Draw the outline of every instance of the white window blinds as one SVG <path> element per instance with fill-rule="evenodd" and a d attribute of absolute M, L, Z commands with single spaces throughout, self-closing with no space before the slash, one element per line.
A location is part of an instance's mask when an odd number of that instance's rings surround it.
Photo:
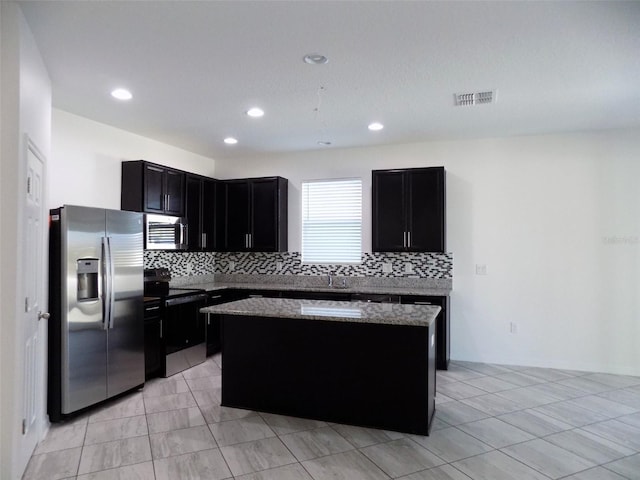
<path fill-rule="evenodd" d="M 327 263 L 334 264 L 361 263 L 362 225 L 362 179 L 341 179 L 339 180 L 309 181 L 302 182 L 302 263 Z"/>

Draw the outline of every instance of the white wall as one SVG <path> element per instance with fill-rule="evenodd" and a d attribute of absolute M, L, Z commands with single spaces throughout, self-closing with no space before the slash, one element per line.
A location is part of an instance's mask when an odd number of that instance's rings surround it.
<path fill-rule="evenodd" d="M 105 208 L 120 209 L 121 176 L 121 162 L 125 160 L 137 160 L 141 159 L 199 174 L 213 176 L 214 160 L 166 144 L 72 114 L 58 109 L 54 109 L 52 127 L 52 154 L 50 164 L 50 172 L 49 207 L 54 208 L 66 204 L 73 204 Z"/>
<path fill-rule="evenodd" d="M 49 78 L 34 40 L 18 6 L 12 2 L 0 2 L 2 55 L 1 90 L 1 117 L 0 208 L 2 228 L 0 239 L 0 306 L 0 379 L 0 479 L 20 479 L 30 452 L 21 451 L 21 421 L 23 416 L 24 350 L 23 330 L 20 323 L 23 318 L 24 300 L 22 259 L 35 252 L 24 251 L 25 240 L 21 214 L 26 180 L 26 134 L 45 157 L 49 156 L 51 128 L 51 88 Z M 40 416 L 34 430 L 37 436 L 41 434 L 45 421 L 44 410 L 46 406 L 44 396 L 38 406 Z M 34 372 L 43 391 L 45 383 L 45 369 L 41 367 L 40 372 Z M 40 322 L 38 337 L 46 341 L 46 322 Z M 44 367 L 45 351 L 40 348 L 40 365 Z"/>
<path fill-rule="evenodd" d="M 640 130 L 425 143 L 356 149 L 330 149 L 305 153 L 216 161 L 216 178 L 279 175 L 289 178 L 289 250 L 300 250 L 300 182 L 305 179 L 361 176 L 364 181 L 364 251 L 371 251 L 370 188 L 372 169 L 445 165 L 447 172 L 447 250 L 454 253 L 454 290 L 452 296 L 452 359 L 531 365 L 640 375 L 640 196 Z M 487 276 L 475 275 L 475 264 L 487 264 Z M 511 321 L 517 323 L 517 334 L 509 333 Z"/>
<path fill-rule="evenodd" d="M 543 366 L 640 375 L 640 200 L 640 190 L 635 186 L 640 175 L 640 131 L 636 130 L 395 145 L 373 148 L 331 149 L 302 153 L 215 161 L 65 112 L 54 110 L 50 197 L 50 207 L 70 202 L 118 209 L 120 193 L 120 160 L 141 158 L 218 178 L 277 175 L 289 178 L 289 250 L 300 250 L 300 183 L 303 179 L 364 177 L 364 251 L 371 249 L 370 185 L 372 169 L 444 165 L 447 170 L 447 223 L 448 251 L 454 252 L 454 291 L 452 295 L 452 355 L 454 359 Z M 475 276 L 475 264 L 487 264 L 488 276 Z M 516 322 L 518 333 L 509 333 L 510 322 Z"/>

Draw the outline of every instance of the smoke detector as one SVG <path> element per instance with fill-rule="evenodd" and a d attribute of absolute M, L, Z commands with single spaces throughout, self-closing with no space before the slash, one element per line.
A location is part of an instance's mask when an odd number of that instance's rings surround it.
<path fill-rule="evenodd" d="M 454 94 L 454 102 L 455 106 L 468 106 L 475 105 L 488 104 L 495 103 L 497 96 L 497 90 L 487 90 L 489 91 L 484 91 L 468 93 L 458 93 Z"/>

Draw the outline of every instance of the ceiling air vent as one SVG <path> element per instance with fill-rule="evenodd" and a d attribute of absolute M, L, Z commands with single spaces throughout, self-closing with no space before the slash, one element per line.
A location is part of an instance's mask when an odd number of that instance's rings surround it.
<path fill-rule="evenodd" d="M 475 105 L 488 104 L 495 103 L 496 99 L 497 90 L 490 90 L 486 91 L 470 93 L 454 94 L 454 101 L 456 106 L 468 106 Z"/>

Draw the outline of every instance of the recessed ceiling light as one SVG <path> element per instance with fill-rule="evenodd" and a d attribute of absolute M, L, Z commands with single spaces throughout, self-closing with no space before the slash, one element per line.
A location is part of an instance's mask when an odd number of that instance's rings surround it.
<path fill-rule="evenodd" d="M 261 109 L 257 107 L 252 107 L 254 108 L 250 108 L 246 113 L 248 116 L 256 118 L 261 117 L 264 115 L 264 111 Z"/>
<path fill-rule="evenodd" d="M 324 64 L 328 63 L 328 59 L 326 56 L 319 54 L 308 54 L 303 57 L 304 62 L 308 64 L 313 64 L 317 65 Z"/>
<path fill-rule="evenodd" d="M 384 127 L 384 125 L 378 122 L 374 122 L 368 125 L 368 129 L 372 131 L 378 131 L 383 129 Z"/>
<path fill-rule="evenodd" d="M 238 140 L 232 137 L 228 137 L 224 139 L 224 143 L 229 145 L 233 145 L 238 143 Z"/>
<path fill-rule="evenodd" d="M 113 97 L 119 100 L 128 100 L 132 99 L 132 95 L 130 91 L 126 89 L 122 88 L 116 88 L 118 89 L 114 89 L 111 93 L 112 97 Z"/>

